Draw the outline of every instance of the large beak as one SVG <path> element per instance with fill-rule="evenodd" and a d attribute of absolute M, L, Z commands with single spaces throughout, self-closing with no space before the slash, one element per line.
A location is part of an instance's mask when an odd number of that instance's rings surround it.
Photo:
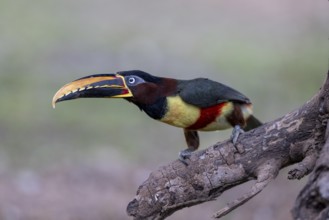
<path fill-rule="evenodd" d="M 102 98 L 100 97 L 107 98 L 121 98 L 132 97 L 132 94 L 130 90 L 126 85 L 124 77 L 118 74 L 99 74 L 83 77 L 65 85 L 57 91 L 52 100 L 52 105 L 55 109 L 55 104 L 62 101 L 80 98 Z"/>

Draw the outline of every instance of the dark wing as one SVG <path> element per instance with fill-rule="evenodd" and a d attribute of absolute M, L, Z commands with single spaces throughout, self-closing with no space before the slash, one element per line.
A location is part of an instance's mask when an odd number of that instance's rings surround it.
<path fill-rule="evenodd" d="M 208 79 L 202 78 L 198 78 L 191 80 L 182 80 L 178 82 L 178 91 L 177 89 L 178 94 L 185 102 L 199 107 L 204 108 L 216 105 L 223 102 L 229 101 L 233 101 L 243 103 L 250 103 L 250 100 L 245 96 L 239 92 L 223 84 Z"/>

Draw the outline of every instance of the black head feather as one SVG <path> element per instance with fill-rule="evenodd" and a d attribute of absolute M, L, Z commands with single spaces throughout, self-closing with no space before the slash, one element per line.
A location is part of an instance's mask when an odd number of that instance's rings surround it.
<path fill-rule="evenodd" d="M 120 75 L 125 76 L 131 76 L 129 75 L 134 76 L 132 75 L 137 76 L 143 79 L 144 81 L 154 83 L 158 83 L 162 80 L 160 79 L 162 78 L 154 76 L 150 74 L 140 70 L 130 70 L 128 71 L 124 71 L 116 72 Z"/>

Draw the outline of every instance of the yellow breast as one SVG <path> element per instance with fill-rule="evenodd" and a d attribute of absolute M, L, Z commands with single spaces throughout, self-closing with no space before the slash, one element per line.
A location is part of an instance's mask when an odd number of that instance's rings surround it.
<path fill-rule="evenodd" d="M 160 119 L 162 122 L 178 127 L 186 128 L 191 130 L 210 131 L 227 129 L 233 126 L 227 121 L 227 116 L 233 113 L 234 108 L 234 104 L 231 102 L 224 102 L 217 105 L 206 108 L 201 109 L 193 105 L 189 104 L 185 102 L 178 96 L 167 97 L 167 111 L 163 118 Z M 252 113 L 252 104 L 246 105 L 241 105 L 242 117 L 246 120 Z"/>
<path fill-rule="evenodd" d="M 178 127 L 186 128 L 192 125 L 197 121 L 200 116 L 200 109 L 192 105 L 186 103 L 178 96 L 173 96 L 171 97 L 167 97 L 167 107 L 168 111 L 160 121 Z"/>

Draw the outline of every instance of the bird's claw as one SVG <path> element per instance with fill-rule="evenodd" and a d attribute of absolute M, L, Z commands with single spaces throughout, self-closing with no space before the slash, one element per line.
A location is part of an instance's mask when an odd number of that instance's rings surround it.
<path fill-rule="evenodd" d="M 190 158 L 193 151 L 194 150 L 192 150 L 188 148 L 179 152 L 179 159 L 178 157 L 179 161 L 180 161 L 185 165 L 186 165 L 187 167 L 188 163 L 186 160 Z"/>
<path fill-rule="evenodd" d="M 231 137 L 232 142 L 235 147 L 237 142 L 237 141 L 240 134 L 244 133 L 244 130 L 238 125 L 236 125 L 233 129 Z"/>
<path fill-rule="evenodd" d="M 245 151 L 243 146 L 238 144 L 237 143 L 237 142 L 239 135 L 244 133 L 244 130 L 238 125 L 236 125 L 233 130 L 232 133 L 231 138 L 231 142 L 232 140 L 233 145 L 237 151 L 238 152 L 241 154 Z"/>

